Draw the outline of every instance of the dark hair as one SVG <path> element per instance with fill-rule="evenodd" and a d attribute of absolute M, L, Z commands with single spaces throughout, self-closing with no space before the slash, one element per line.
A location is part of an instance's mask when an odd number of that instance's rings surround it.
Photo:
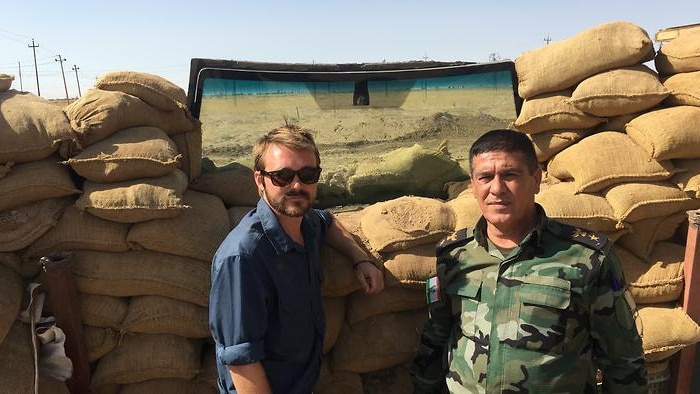
<path fill-rule="evenodd" d="M 319 152 L 314 140 L 313 136 L 310 131 L 288 123 L 287 125 L 277 128 L 267 133 L 259 138 L 253 148 L 254 170 L 264 170 L 264 165 L 262 158 L 269 146 L 273 144 L 278 144 L 296 150 L 309 150 L 314 152 L 317 162 L 318 167 L 321 161 Z"/>
<path fill-rule="evenodd" d="M 470 171 L 473 170 L 473 158 L 477 155 L 490 152 L 500 152 L 511 153 L 520 152 L 525 156 L 526 164 L 531 174 L 535 172 L 539 165 L 533 145 L 527 135 L 516 130 L 508 129 L 495 129 L 487 132 L 478 138 L 472 145 L 469 152 L 469 159 Z"/>

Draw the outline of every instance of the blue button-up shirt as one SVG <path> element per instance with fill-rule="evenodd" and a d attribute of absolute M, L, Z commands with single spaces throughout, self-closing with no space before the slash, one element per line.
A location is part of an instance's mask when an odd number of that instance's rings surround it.
<path fill-rule="evenodd" d="M 209 304 L 209 325 L 215 343 L 220 393 L 236 393 L 227 365 L 240 365 L 261 361 L 274 393 L 310 393 L 319 375 L 324 331 L 324 320 L 320 287 L 321 276 L 320 261 L 320 248 L 333 217 L 326 211 L 312 209 L 307 212 L 301 222 L 305 245 L 298 245 L 284 232 L 272 210 L 261 198 L 256 208 L 249 212 L 227 236 L 213 258 L 212 273 L 212 285 Z"/>

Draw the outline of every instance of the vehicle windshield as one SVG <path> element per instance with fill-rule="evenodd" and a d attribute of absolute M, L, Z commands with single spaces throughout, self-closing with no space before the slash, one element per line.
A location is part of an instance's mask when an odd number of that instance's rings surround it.
<path fill-rule="evenodd" d="M 466 180 L 468 172 L 468 148 L 477 137 L 491 129 L 508 127 L 516 118 L 520 107 L 513 63 L 509 61 L 482 64 L 419 62 L 384 64 L 317 65 L 279 64 L 193 59 L 189 90 L 189 105 L 194 115 L 202 122 L 203 156 L 219 167 L 235 162 L 252 168 L 251 146 L 261 134 L 285 124 L 294 124 L 313 131 L 321 156 L 323 171 L 320 182 L 317 207 L 374 202 L 409 194 L 429 197 L 446 198 L 445 183 Z"/>

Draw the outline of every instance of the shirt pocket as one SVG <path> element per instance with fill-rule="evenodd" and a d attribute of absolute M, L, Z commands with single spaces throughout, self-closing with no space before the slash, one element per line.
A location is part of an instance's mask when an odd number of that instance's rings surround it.
<path fill-rule="evenodd" d="M 467 337 L 474 337 L 477 329 L 477 322 L 479 305 L 481 300 L 481 295 L 482 281 L 470 279 L 468 280 L 458 280 L 449 285 L 446 292 L 452 299 L 452 312 L 456 319 L 460 324 L 463 335 Z"/>
<path fill-rule="evenodd" d="M 518 317 L 518 334 L 514 346 L 542 352 L 562 353 L 566 338 L 568 319 L 568 310 L 571 300 L 571 285 L 569 281 L 559 278 L 539 276 L 529 276 L 524 278 L 519 290 L 520 306 Z"/>

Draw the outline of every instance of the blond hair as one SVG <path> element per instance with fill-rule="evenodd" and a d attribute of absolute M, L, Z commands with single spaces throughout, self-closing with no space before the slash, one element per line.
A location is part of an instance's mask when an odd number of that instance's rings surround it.
<path fill-rule="evenodd" d="M 253 148 L 254 170 L 264 170 L 264 164 L 261 159 L 269 147 L 274 144 L 279 145 L 296 150 L 310 150 L 314 152 L 317 162 L 317 166 L 320 166 L 321 161 L 319 152 L 310 130 L 300 128 L 299 126 L 288 124 L 287 125 L 274 129 L 259 138 L 256 142 Z"/>

